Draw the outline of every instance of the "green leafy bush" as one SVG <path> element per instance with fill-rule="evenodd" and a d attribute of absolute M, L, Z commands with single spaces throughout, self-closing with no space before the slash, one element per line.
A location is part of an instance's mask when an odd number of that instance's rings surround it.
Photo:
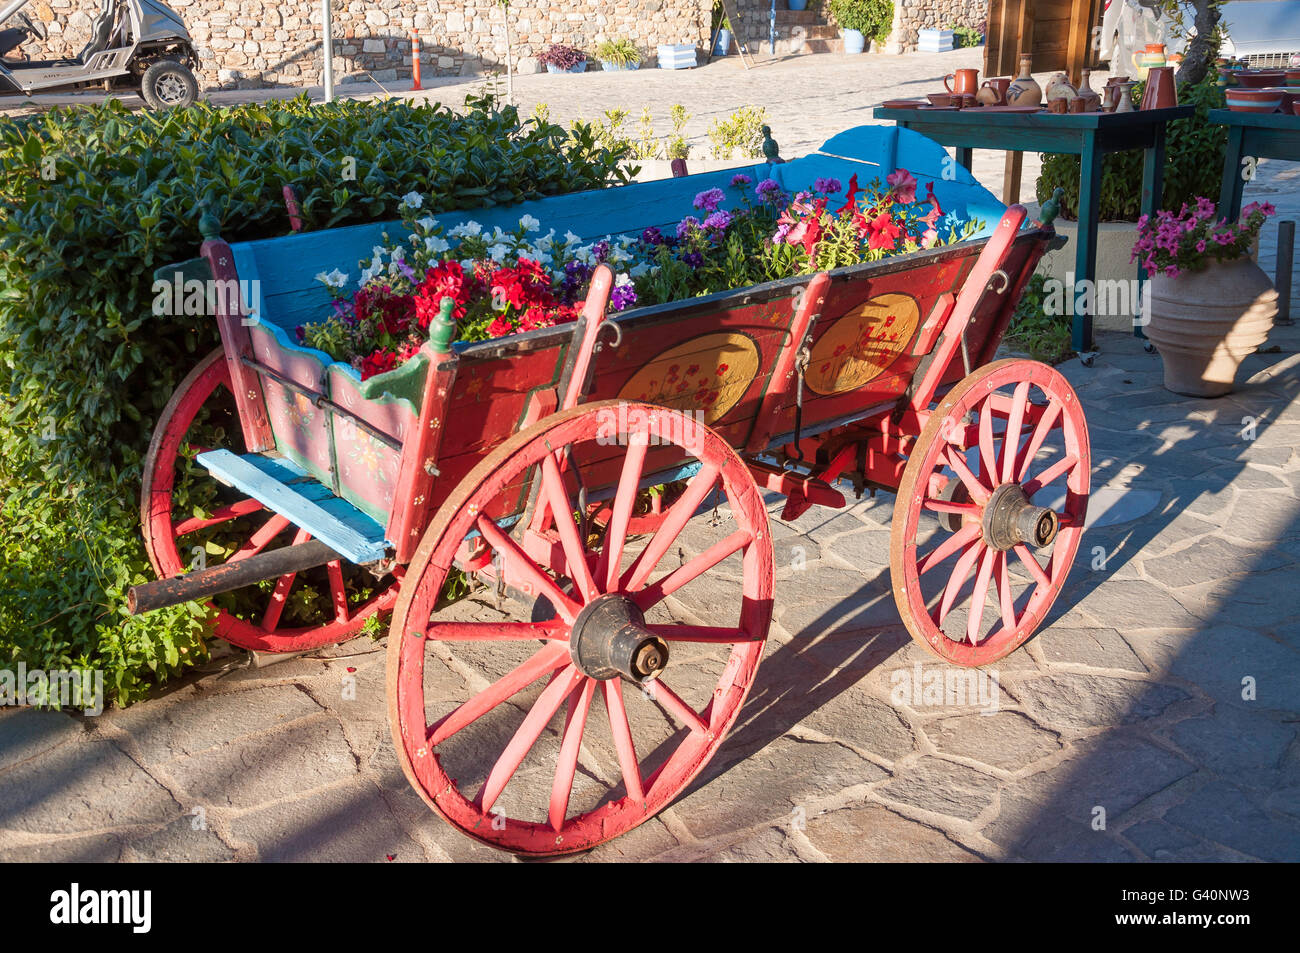
<path fill-rule="evenodd" d="M 882 42 L 887 39 L 892 27 L 894 11 L 893 0 L 829 0 L 829 11 L 836 24 L 842 29 L 850 29 L 859 31 L 869 38 Z"/>
<path fill-rule="evenodd" d="M 306 228 L 315 229 L 397 217 L 401 195 L 414 190 L 429 196 L 433 211 L 491 205 L 604 186 L 623 180 L 616 166 L 624 156 L 599 145 L 589 125 L 568 130 L 497 107 L 490 98 L 467 100 L 465 111 L 400 101 L 342 101 L 322 106 L 301 98 L 220 109 L 203 104 L 184 110 L 132 113 L 116 102 L 0 122 L 0 668 L 23 661 L 31 668 L 102 667 L 110 696 L 125 703 L 203 654 L 202 610 L 186 606 L 131 620 L 124 611 L 124 589 L 153 576 L 141 543 L 138 506 L 142 460 L 157 416 L 179 380 L 218 340 L 214 321 L 152 314 L 152 272 L 162 265 L 198 254 L 198 204 L 207 202 L 229 241 L 275 236 L 288 230 L 280 189 L 289 182 L 298 187 Z"/>
<path fill-rule="evenodd" d="M 983 42 L 983 37 L 979 29 L 965 25 L 953 24 L 949 27 L 953 31 L 954 48 L 977 47 Z"/>
<path fill-rule="evenodd" d="M 643 58 L 635 44 L 631 40 L 624 38 L 614 40 L 607 40 L 597 45 L 593 52 L 599 60 L 619 66 L 626 66 L 630 64 L 639 64 Z"/>
<path fill-rule="evenodd" d="M 1168 124 L 1166 132 L 1166 160 L 1164 168 L 1162 209 L 1177 211 L 1183 203 L 1193 203 L 1198 195 L 1216 196 L 1219 192 L 1227 134 L 1226 127 L 1210 124 L 1207 117 L 1208 110 L 1225 106 L 1224 94 L 1211 74 L 1195 85 L 1183 85 L 1178 91 L 1180 104 L 1196 106 L 1195 115 Z M 1143 151 L 1109 153 L 1104 157 L 1100 202 L 1100 221 L 1136 221 L 1140 214 Z M 1044 202 L 1058 186 L 1065 189 L 1060 211 L 1064 218 L 1078 218 L 1080 156 L 1064 154 L 1045 154 L 1036 187 L 1037 201 Z M 1134 101 L 1140 101 L 1142 92 L 1140 86 L 1134 88 Z"/>
<path fill-rule="evenodd" d="M 745 106 L 724 119 L 713 119 L 707 132 L 711 147 L 712 159 L 730 159 L 737 155 L 742 158 L 762 158 L 763 133 L 761 128 L 768 122 L 765 108 Z"/>
<path fill-rule="evenodd" d="M 1005 345 L 1011 349 L 1024 352 L 1033 359 L 1054 365 L 1074 355 L 1071 342 L 1071 317 L 1066 313 L 1050 314 L 1047 308 L 1048 295 L 1045 286 L 1048 279 L 1042 273 L 1035 273 L 1031 277 L 1016 308 L 1004 338 Z"/>

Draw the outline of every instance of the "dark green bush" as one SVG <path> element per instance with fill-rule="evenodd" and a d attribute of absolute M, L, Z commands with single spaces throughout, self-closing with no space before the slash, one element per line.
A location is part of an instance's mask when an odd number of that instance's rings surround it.
<path fill-rule="evenodd" d="M 142 460 L 158 413 L 181 378 L 219 340 L 211 320 L 152 315 L 152 273 L 159 266 L 198 254 L 198 202 L 208 203 L 228 240 L 270 237 L 289 231 L 280 191 L 285 183 L 297 185 L 308 229 L 395 218 L 401 196 L 414 190 L 429 196 L 432 211 L 505 203 L 614 184 L 621 156 L 601 147 L 585 125 L 567 131 L 497 106 L 489 99 L 469 100 L 465 111 L 396 101 L 343 101 L 322 107 L 301 98 L 220 109 L 203 104 L 181 111 L 131 113 L 118 103 L 56 111 L 0 124 L 0 668 L 23 661 L 31 668 L 99 667 L 119 703 L 139 696 L 151 682 L 203 655 L 201 614 L 191 606 L 128 620 L 121 599 L 127 586 L 150 578 L 137 515 Z"/>
<path fill-rule="evenodd" d="M 1225 107 L 1224 94 L 1210 74 L 1198 84 L 1179 87 L 1180 104 L 1197 106 L 1193 117 L 1169 123 L 1166 132 L 1166 159 L 1163 183 L 1163 208 L 1177 211 L 1184 202 L 1191 204 L 1197 196 L 1218 197 L 1227 137 L 1226 127 L 1209 124 L 1207 117 L 1209 109 Z M 1140 211 L 1143 153 L 1139 150 L 1107 154 L 1104 158 L 1100 204 L 1100 221 L 1137 221 Z M 1045 154 L 1036 187 L 1037 200 L 1042 203 L 1058 185 L 1066 191 L 1060 211 L 1064 218 L 1078 219 L 1080 156 L 1065 154 Z M 1142 89 L 1134 87 L 1135 100 L 1140 101 Z"/>

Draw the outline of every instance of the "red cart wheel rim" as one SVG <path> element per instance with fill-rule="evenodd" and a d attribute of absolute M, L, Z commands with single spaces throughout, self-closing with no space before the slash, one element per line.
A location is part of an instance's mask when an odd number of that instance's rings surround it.
<path fill-rule="evenodd" d="M 609 401 L 562 411 L 500 445 L 465 478 L 435 516 L 412 563 L 390 628 L 388 678 L 390 725 L 405 774 L 427 803 L 454 827 L 485 844 L 523 854 L 556 855 L 589 849 L 650 819 L 680 793 L 712 757 L 735 720 L 755 677 L 772 616 L 772 543 L 762 497 L 743 462 L 723 439 L 674 409 Z M 518 609 L 495 621 L 443 621 L 456 605 L 430 618 L 458 548 L 476 531 L 532 597 L 545 597 L 549 611 L 529 616 Z M 589 637 L 573 635 L 583 613 L 611 600 L 631 602 L 645 612 L 645 628 L 668 645 L 668 663 L 659 678 L 640 684 L 618 675 L 595 677 L 583 660 Z M 700 464 L 684 494 L 653 536 L 632 542 L 627 527 L 651 432 L 659 443 L 672 442 Z M 538 473 L 539 495 L 560 518 L 551 531 L 551 575 L 543 557 L 532 558 L 516 538 L 487 516 L 502 499 L 519 499 L 528 473 Z M 584 537 L 569 514 L 579 514 L 573 473 L 590 475 L 599 469 L 613 498 L 610 524 Z M 712 586 L 727 582 L 734 602 L 719 596 L 709 603 L 713 618 L 682 620 L 671 595 L 699 579 Z M 718 493 L 730 514 L 688 524 L 691 513 Z M 640 420 L 618 430 L 617 445 L 610 447 L 607 420 Z M 728 581 L 715 569 L 733 554 L 739 558 Z"/>
<path fill-rule="evenodd" d="M 964 666 L 984 665 L 1000 659 L 1021 645 L 1040 625 L 1063 586 L 1077 551 L 1085 520 L 1090 484 L 1090 454 L 1086 424 L 1080 402 L 1065 378 L 1047 364 L 1011 358 L 983 367 L 957 383 L 931 414 L 912 450 L 899 488 L 892 525 L 890 578 L 901 617 L 914 639 L 945 660 Z"/>
<path fill-rule="evenodd" d="M 310 538 L 251 499 L 232 500 L 203 517 L 176 514 L 174 502 L 178 458 L 188 449 L 192 426 L 205 405 L 211 410 L 228 397 L 232 385 L 221 348 L 208 355 L 180 384 L 160 417 L 146 458 L 141 501 L 141 518 L 145 544 L 152 564 L 161 579 L 191 570 L 195 546 L 204 542 L 205 535 L 245 520 L 257 523 L 233 558 L 241 558 L 269 548 L 274 541 L 301 542 Z M 260 596 L 265 609 L 256 613 L 256 618 L 244 619 L 214 605 L 213 634 L 245 649 L 279 653 L 307 650 L 344 641 L 357 635 L 370 618 L 391 608 L 397 597 L 398 581 L 394 577 L 375 583 L 373 595 L 359 603 L 341 565 L 333 563 L 325 567 L 321 594 L 328 587 L 330 608 L 317 622 L 292 626 L 284 613 L 296 586 L 308 584 L 294 574 L 280 578 L 271 592 Z M 226 439 L 243 444 L 237 419 L 229 418 Z"/>

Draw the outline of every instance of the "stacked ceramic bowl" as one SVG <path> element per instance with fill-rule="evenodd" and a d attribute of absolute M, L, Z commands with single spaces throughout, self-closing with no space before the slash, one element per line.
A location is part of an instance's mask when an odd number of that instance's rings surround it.
<path fill-rule="evenodd" d="M 1253 113 L 1270 114 L 1279 110 L 1290 98 L 1287 89 L 1279 87 L 1265 88 L 1229 87 L 1224 90 L 1228 107 L 1231 111 Z"/>

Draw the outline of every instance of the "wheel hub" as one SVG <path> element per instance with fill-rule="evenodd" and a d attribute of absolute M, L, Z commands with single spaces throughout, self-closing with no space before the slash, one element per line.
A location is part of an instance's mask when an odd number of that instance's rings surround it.
<path fill-rule="evenodd" d="M 1034 506 L 1027 498 L 1022 487 L 1017 483 L 1004 483 L 995 489 L 985 507 L 982 519 L 983 536 L 988 545 L 998 551 L 1006 551 L 1021 543 L 1038 548 L 1045 547 L 1053 541 L 1059 528 L 1057 514 L 1049 508 Z"/>
<path fill-rule="evenodd" d="M 621 675 L 637 682 L 646 682 L 657 678 L 666 666 L 669 654 L 667 642 L 644 627 L 644 613 L 630 598 L 621 594 L 609 593 L 600 596 L 583 608 L 574 621 L 570 637 L 570 655 L 575 666 L 588 677 L 605 680 Z"/>

